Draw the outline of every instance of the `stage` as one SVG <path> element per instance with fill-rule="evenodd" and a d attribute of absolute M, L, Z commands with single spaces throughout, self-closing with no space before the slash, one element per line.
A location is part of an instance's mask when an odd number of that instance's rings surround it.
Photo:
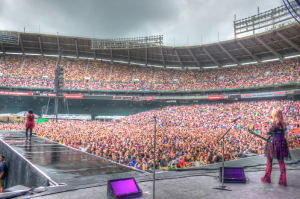
<path fill-rule="evenodd" d="M 142 172 L 129 167 L 123 166 L 93 155 L 76 150 L 46 139 L 34 136 L 31 142 L 25 142 L 25 135 L 23 131 L 0 131 L 0 134 L 2 150 L 9 150 L 5 156 L 18 155 L 21 161 L 23 158 L 27 163 L 26 168 L 31 168 L 31 173 L 22 175 L 26 177 L 29 175 L 36 176 L 37 172 L 40 176 L 39 179 L 45 179 L 36 181 L 44 183 L 45 180 L 49 183 L 46 191 L 43 189 L 37 189 L 44 192 L 29 195 L 19 196 L 18 198 L 38 197 L 45 198 L 107 198 L 106 194 L 107 190 L 107 180 L 121 178 L 134 177 L 143 191 L 143 196 L 140 198 L 153 198 L 152 179 L 152 173 Z M 288 164 L 294 161 L 287 162 L 286 166 L 287 170 L 287 187 L 283 187 L 278 184 L 279 176 L 278 165 L 275 160 L 273 164 L 272 181 L 271 185 L 264 183 L 259 179 L 264 175 L 266 159 L 263 155 L 258 156 L 254 156 L 232 161 L 225 162 L 225 167 L 245 167 L 245 174 L 249 181 L 241 184 L 231 183 L 224 184 L 233 191 L 224 191 L 212 189 L 222 184 L 215 178 L 219 175 L 218 168 L 222 165 L 220 163 L 197 167 L 197 170 L 172 171 L 160 171 L 156 173 L 156 198 L 179 198 L 220 198 L 224 199 L 229 198 L 299 198 L 300 192 L 300 168 L 299 164 Z M 290 150 L 294 160 L 300 160 L 300 149 Z M 13 167 L 13 164 L 9 164 L 9 169 Z M 0 195 L 1 198 L 10 193 Z"/>

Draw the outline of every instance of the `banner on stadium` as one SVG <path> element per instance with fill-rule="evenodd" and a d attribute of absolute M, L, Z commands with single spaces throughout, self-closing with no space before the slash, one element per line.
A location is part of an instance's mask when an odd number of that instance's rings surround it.
<path fill-rule="evenodd" d="M 113 100 L 132 100 L 132 97 L 130 96 L 115 96 L 114 95 Z"/>
<path fill-rule="evenodd" d="M 64 98 L 69 99 L 83 99 L 83 95 L 64 95 Z"/>
<path fill-rule="evenodd" d="M 123 96 L 123 100 L 131 100 L 133 98 L 130 96 Z"/>
<path fill-rule="evenodd" d="M 28 96 L 33 95 L 33 93 L 25 92 L 12 92 L 0 91 L 0 94 L 3 95 L 19 95 Z"/>
<path fill-rule="evenodd" d="M 277 92 L 271 92 L 257 93 L 247 94 L 243 94 L 242 93 L 241 98 L 252 98 L 267 97 L 271 97 L 282 96 L 286 96 L 286 92 L 284 91 L 281 91 Z"/>
<path fill-rule="evenodd" d="M 133 97 L 132 100 L 135 101 L 143 101 L 144 99 L 144 97 Z"/>
<path fill-rule="evenodd" d="M 55 97 L 57 95 L 55 94 L 46 94 L 50 97 Z"/>
<path fill-rule="evenodd" d="M 189 103 L 189 100 L 180 100 L 177 102 L 182 103 Z"/>
<path fill-rule="evenodd" d="M 145 101 L 143 100 L 148 101 L 154 100 L 154 97 L 133 97 L 133 99 L 131 100 L 138 101 Z"/>
<path fill-rule="evenodd" d="M 208 96 L 208 99 L 211 100 L 221 99 L 224 97 L 221 95 L 216 95 L 214 96 Z"/>
<path fill-rule="evenodd" d="M 144 97 L 144 100 L 149 101 L 155 100 L 154 99 L 154 97 Z"/>
<path fill-rule="evenodd" d="M 156 96 L 152 97 L 155 98 L 152 100 L 187 100 L 185 99 L 192 100 L 203 100 L 208 99 L 208 96 L 207 95 L 204 95 L 200 96 Z"/>

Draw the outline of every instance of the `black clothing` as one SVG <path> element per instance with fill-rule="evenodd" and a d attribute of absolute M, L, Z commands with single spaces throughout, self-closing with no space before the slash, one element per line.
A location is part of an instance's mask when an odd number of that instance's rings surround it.
<path fill-rule="evenodd" d="M 30 140 L 32 136 L 32 128 L 26 128 L 26 140 L 28 137 L 28 130 L 30 130 Z"/>
<path fill-rule="evenodd" d="M 160 162 L 160 167 L 168 167 L 168 161 L 167 161 L 163 159 L 161 159 Z"/>
<path fill-rule="evenodd" d="M 210 155 L 206 158 L 208 158 L 207 161 L 211 163 L 212 163 L 213 156 L 211 155 Z"/>

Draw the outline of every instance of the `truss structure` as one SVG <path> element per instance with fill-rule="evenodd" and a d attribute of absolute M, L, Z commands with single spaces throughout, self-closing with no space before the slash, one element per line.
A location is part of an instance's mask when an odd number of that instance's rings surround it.
<path fill-rule="evenodd" d="M 163 45 L 163 35 L 157 35 L 159 36 L 140 37 L 132 38 L 128 38 L 108 39 L 94 39 L 96 38 L 91 39 L 91 48 L 92 50 L 101 49 L 124 49 L 143 48 L 154 47 Z"/>
<path fill-rule="evenodd" d="M 133 65 L 138 64 L 148 66 L 160 66 L 166 68 L 171 67 L 201 69 L 206 68 L 248 64 L 252 64 L 266 60 L 275 59 L 283 59 L 286 57 L 300 55 L 300 25 L 293 18 L 286 7 L 281 6 L 266 12 L 240 20 L 234 20 L 236 39 L 203 45 L 187 46 L 183 47 L 163 46 L 163 35 L 147 37 L 112 39 L 101 39 L 54 35 L 31 33 L 0 31 L 0 53 L 17 53 L 27 55 L 34 54 L 44 56 L 57 56 L 58 47 L 62 46 L 64 50 L 64 57 L 84 59 L 103 60 L 103 61 L 120 62 Z M 294 3 L 290 3 L 295 11 L 300 12 L 298 4 Z M 250 36 L 240 37 L 245 34 L 250 34 Z"/>
<path fill-rule="evenodd" d="M 270 10 L 250 17 L 238 20 L 234 20 L 233 25 L 234 23 L 234 29 L 235 39 L 246 36 L 253 35 L 267 31 L 279 29 L 287 25 L 294 23 L 294 17 L 291 15 L 290 10 L 294 10 L 295 12 L 299 14 L 300 12 L 300 8 L 297 3 L 293 1 L 293 2 L 290 3 Z"/>
<path fill-rule="evenodd" d="M 18 32 L 10 31 L 0 31 L 0 43 L 5 43 L 9 44 L 18 45 L 19 43 L 19 34 Z"/>

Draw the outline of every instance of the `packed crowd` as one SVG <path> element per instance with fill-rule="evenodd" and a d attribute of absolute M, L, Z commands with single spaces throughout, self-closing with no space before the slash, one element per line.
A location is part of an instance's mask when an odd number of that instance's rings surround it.
<path fill-rule="evenodd" d="M 26 61 L 23 67 L 23 69 L 20 73 L 19 78 L 25 79 L 30 79 L 39 80 L 43 79 L 43 76 L 48 74 L 48 72 L 45 66 L 46 66 L 46 59 L 43 58 L 39 56 L 28 56 L 26 59 Z M 51 74 L 50 72 L 49 76 L 51 76 Z M 54 76 L 54 72 L 52 75 L 53 76 Z"/>
<path fill-rule="evenodd" d="M 83 81 L 85 77 L 85 73 L 87 62 L 86 60 L 79 60 L 69 59 L 66 67 L 65 68 L 65 80 L 68 81 Z"/>
<path fill-rule="evenodd" d="M 195 70 L 181 70 L 136 66 L 130 66 L 118 63 L 112 63 L 99 61 L 67 59 L 63 58 L 61 63 L 65 71 L 65 89 L 102 90 L 141 91 L 190 91 L 211 90 L 239 88 L 262 86 L 300 82 L 300 67 L 297 59 L 284 60 L 283 62 L 278 61 L 238 67 L 231 67 L 219 69 L 208 69 L 203 71 Z M 53 88 L 54 72 L 58 59 L 51 57 L 26 56 L 26 60 L 22 55 L 4 55 L 0 64 L 1 82 L 5 78 L 14 80 L 5 80 L 5 84 L 1 84 L 3 86 L 18 86 L 21 84 L 13 79 L 20 78 L 23 86 L 28 87 L 32 87 Z"/>
<path fill-rule="evenodd" d="M 217 163 L 222 160 L 221 149 L 221 143 L 219 139 L 231 125 L 233 119 L 241 115 L 243 119 L 239 120 L 235 123 L 227 136 L 225 136 L 225 144 L 226 148 L 224 157 L 226 161 L 242 158 L 249 153 L 255 153 L 260 154 L 264 153 L 265 141 L 248 133 L 246 129 L 250 128 L 256 133 L 266 137 L 266 133 L 272 121 L 270 116 L 273 108 L 279 108 L 283 110 L 284 118 L 287 124 L 287 132 L 286 137 L 288 141 L 290 149 L 296 148 L 300 147 L 299 139 L 297 134 L 292 133 L 292 130 L 298 129 L 300 124 L 299 119 L 300 102 L 288 100 L 271 100 L 269 101 L 254 101 L 230 103 L 222 103 L 198 104 L 187 106 L 173 106 L 165 107 L 159 110 L 153 110 L 129 116 L 113 122 L 85 121 L 50 121 L 46 123 L 39 123 L 34 130 L 38 136 L 59 142 L 60 143 L 128 166 L 132 166 L 138 169 L 145 170 L 151 170 L 155 164 L 157 168 L 165 170 L 171 170 L 175 168 L 183 168 L 208 164 Z M 24 124 L 0 124 L 0 130 L 17 130 L 24 129 Z M 157 118 L 156 133 L 157 148 L 156 153 L 156 162 L 153 161 L 154 149 L 153 150 L 154 136 L 154 114 Z"/>
<path fill-rule="evenodd" d="M 23 57 L 19 55 L 12 55 L 8 56 L 4 56 L 1 58 L 2 60 L 0 63 L 0 71 L 2 74 L 2 76 L 9 78 L 15 78 L 19 76 L 19 73 L 24 60 L 24 57 Z"/>
<path fill-rule="evenodd" d="M 108 62 L 99 62 L 90 61 L 86 76 L 87 77 L 93 82 L 98 82 L 99 80 L 107 82 L 109 79 L 110 67 L 110 63 Z"/>

